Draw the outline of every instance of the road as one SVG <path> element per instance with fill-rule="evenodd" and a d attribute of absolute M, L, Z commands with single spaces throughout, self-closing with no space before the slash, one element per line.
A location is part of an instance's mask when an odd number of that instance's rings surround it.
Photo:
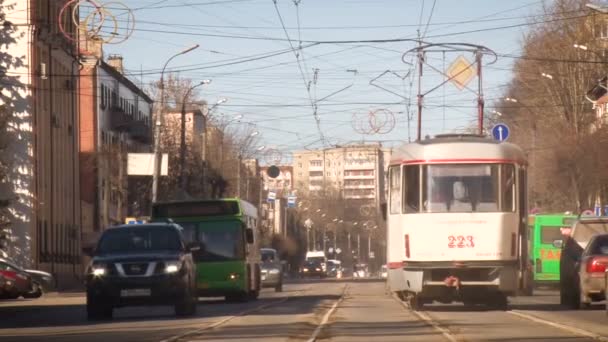
<path fill-rule="evenodd" d="M 114 342 L 127 341 L 180 342 L 193 341 L 325 341 L 329 342 L 402 341 L 608 341 L 608 319 L 602 305 L 583 311 L 570 311 L 560 307 L 558 294 L 554 291 L 539 291 L 532 297 L 510 298 L 510 311 L 489 311 L 482 307 L 469 308 L 455 304 L 448 305 L 436 304 L 426 306 L 422 312 L 412 312 L 401 302 L 386 293 L 383 282 L 368 280 L 350 281 L 325 280 L 321 281 L 301 281 L 285 285 L 285 292 L 279 293 L 264 289 L 259 300 L 246 303 L 227 304 L 220 300 L 200 300 L 196 317 L 184 319 L 175 318 L 172 309 L 165 306 L 116 309 L 114 321 L 91 323 L 85 319 L 85 300 L 82 294 L 48 296 L 35 300 L 0 301 L 0 341 L 110 341 Z"/>

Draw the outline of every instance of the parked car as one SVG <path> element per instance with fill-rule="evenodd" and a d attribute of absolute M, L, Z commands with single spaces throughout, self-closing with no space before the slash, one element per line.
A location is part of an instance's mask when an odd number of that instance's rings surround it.
<path fill-rule="evenodd" d="M 560 259 L 560 303 L 574 309 L 578 309 L 582 306 L 589 306 L 592 302 L 604 300 L 605 294 L 605 285 L 604 281 L 606 266 L 608 262 L 608 218 L 585 218 L 576 221 L 569 235 L 560 244 L 560 240 L 555 241 L 555 247 L 562 247 Z"/>
<path fill-rule="evenodd" d="M 282 269 L 283 269 L 282 264 L 275 249 L 266 248 L 262 248 L 261 251 L 262 264 L 261 265 L 261 277 L 262 287 L 269 287 L 274 288 L 277 293 L 282 291 L 283 282 Z"/>
<path fill-rule="evenodd" d="M 152 223 L 136 225 L 122 225 L 106 229 L 101 236 L 94 251 L 89 248 L 83 248 L 84 252 L 92 257 L 86 272 L 87 319 L 108 319 L 112 317 L 113 309 L 118 307 L 140 305 L 173 305 L 177 316 L 187 316 L 195 314 L 197 301 L 196 292 L 196 271 L 191 253 L 201 247 L 193 243 L 187 245 L 180 226 L 170 223 Z"/>
<path fill-rule="evenodd" d="M 342 278 L 342 270 L 341 261 L 333 259 L 331 259 L 327 261 L 326 272 L 328 277 L 331 277 L 339 279 Z"/>
<path fill-rule="evenodd" d="M 323 268 L 323 267 L 321 262 L 317 260 L 308 260 L 310 261 L 305 261 L 302 268 L 301 276 L 304 278 L 317 277 L 321 278 L 325 278 L 327 275 Z"/>
<path fill-rule="evenodd" d="M 369 277 L 369 273 L 367 264 L 356 264 L 354 267 L 353 274 L 353 278 L 365 278 Z"/>
<path fill-rule="evenodd" d="M 381 268 L 380 273 L 380 277 L 381 279 L 385 279 L 387 278 L 388 270 L 387 272 L 387 267 L 386 265 L 382 265 Z"/>
<path fill-rule="evenodd" d="M 29 298 L 40 298 L 44 293 L 53 288 L 54 284 L 54 278 L 50 273 L 42 271 L 36 270 L 25 269 L 17 265 L 13 260 L 1 256 L 0 261 L 0 272 L 6 277 L 14 282 L 13 291 L 9 291 L 7 298 L 16 298 L 20 297 Z"/>

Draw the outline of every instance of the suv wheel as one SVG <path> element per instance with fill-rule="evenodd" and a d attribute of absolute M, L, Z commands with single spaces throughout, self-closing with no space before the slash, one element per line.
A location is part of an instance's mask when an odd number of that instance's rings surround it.
<path fill-rule="evenodd" d="M 197 304 L 197 299 L 191 293 L 190 289 L 187 289 L 182 298 L 175 305 L 175 312 L 176 316 L 191 316 L 196 314 Z"/>
<path fill-rule="evenodd" d="M 88 320 L 97 320 L 112 319 L 113 313 L 113 308 L 111 304 L 107 304 L 102 298 L 94 298 L 89 294 L 87 294 L 87 307 L 86 305 L 87 312 L 87 316 Z"/>

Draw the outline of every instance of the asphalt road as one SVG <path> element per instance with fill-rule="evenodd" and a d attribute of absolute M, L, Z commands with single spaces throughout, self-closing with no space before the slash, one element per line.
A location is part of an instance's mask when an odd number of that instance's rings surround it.
<path fill-rule="evenodd" d="M 467 307 L 457 304 L 446 305 L 440 304 L 427 305 L 422 312 L 413 312 L 385 291 L 384 283 L 380 281 L 325 280 L 321 281 L 302 281 L 285 285 L 284 292 L 276 293 L 271 290 L 264 290 L 259 300 L 246 303 L 227 304 L 220 300 L 200 300 L 196 317 L 184 319 L 175 318 L 171 307 L 145 307 L 116 309 L 114 321 L 94 323 L 88 322 L 85 317 L 85 298 L 80 294 L 47 296 L 36 300 L 0 301 L 0 341 L 109 341 L 113 342 L 126 341 L 181 342 L 188 341 L 327 341 L 335 342 L 390 341 L 608 341 L 608 317 L 602 305 L 588 310 L 572 311 L 560 307 L 558 294 L 554 291 L 539 291 L 532 297 L 510 298 L 510 311 L 493 311 L 480 307 Z"/>

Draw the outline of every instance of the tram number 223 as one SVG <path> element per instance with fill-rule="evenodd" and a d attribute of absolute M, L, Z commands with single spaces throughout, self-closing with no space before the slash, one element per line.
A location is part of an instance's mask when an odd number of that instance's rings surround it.
<path fill-rule="evenodd" d="M 452 236 L 448 236 L 448 248 L 473 248 L 475 247 L 474 236 L 460 236 L 462 235 L 457 236 L 451 235 Z"/>

